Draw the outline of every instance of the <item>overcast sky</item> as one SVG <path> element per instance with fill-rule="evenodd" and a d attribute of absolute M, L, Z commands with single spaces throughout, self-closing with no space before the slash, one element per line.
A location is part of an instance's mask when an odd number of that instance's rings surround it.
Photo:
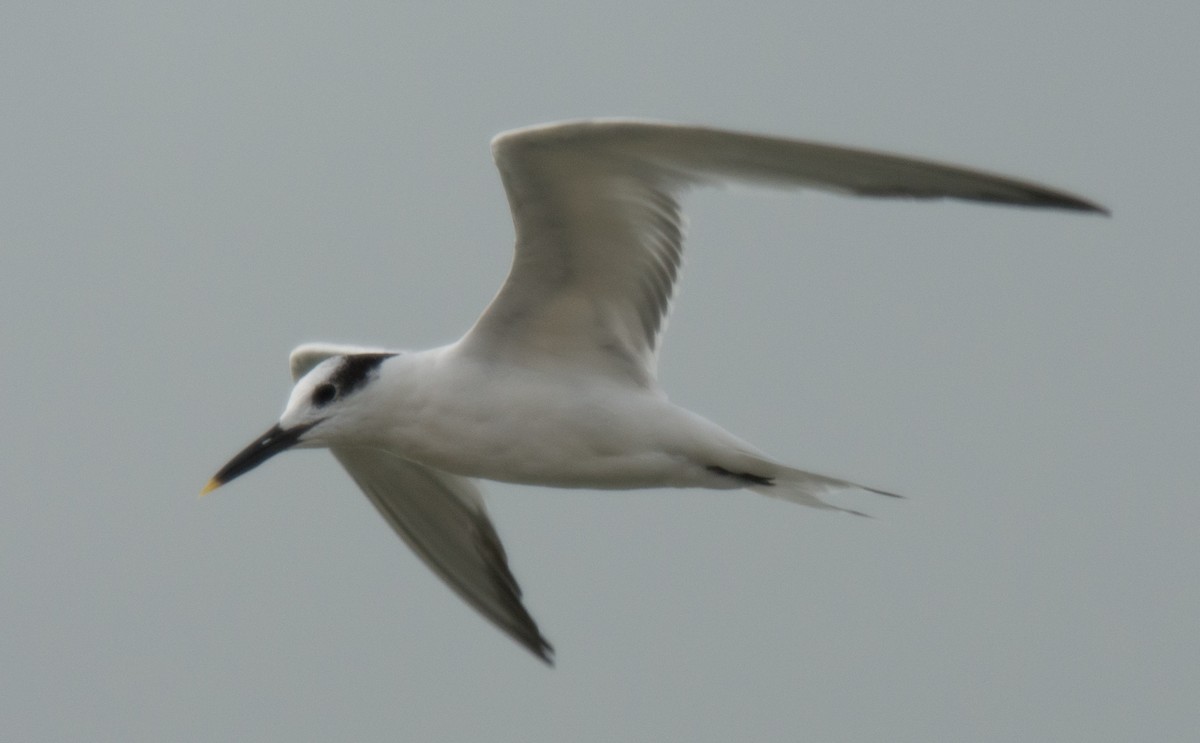
<path fill-rule="evenodd" d="M 6 740 L 450 740 L 1178 741 L 1200 730 L 1200 540 L 1200 329 L 1198 4 L 1120 2 L 636 3 L 15 3 L 0 18 L 0 598 L 0 736 Z M 456 598 L 401 544 L 327 452 L 291 452 L 201 501 L 196 492 L 228 457 L 275 421 L 289 393 L 288 350 L 315 339 L 421 349 L 457 338 L 503 280 L 511 254 L 511 223 L 487 142 L 499 130 L 556 119 L 617 115 L 700 123 L 923 155 L 1046 182 L 1108 205 L 1112 218 L 964 204 L 887 202 L 737 189 L 693 193 L 686 267 L 659 368 L 670 396 L 791 464 L 903 492 L 909 500 L 854 500 L 874 521 L 818 512 L 740 492 L 660 491 L 605 493 L 486 484 L 489 506 L 531 610 L 557 650 L 557 668 L 545 667 Z"/>

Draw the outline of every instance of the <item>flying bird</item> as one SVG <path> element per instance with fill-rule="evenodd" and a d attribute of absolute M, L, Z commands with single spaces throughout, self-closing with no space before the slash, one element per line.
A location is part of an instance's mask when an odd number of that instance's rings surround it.
<path fill-rule="evenodd" d="M 447 346 L 416 352 L 320 344 L 301 345 L 289 357 L 294 386 L 280 421 L 219 469 L 202 492 L 209 492 L 291 448 L 328 448 L 400 537 L 467 603 L 543 661 L 553 663 L 553 650 L 526 608 L 476 482 L 480 479 L 565 488 L 624 489 L 674 487 L 745 489 L 816 508 L 858 513 L 826 499 L 842 490 L 862 490 L 887 496 L 891 493 L 784 465 L 699 415 L 671 403 L 656 382 L 656 355 L 682 257 L 683 221 L 678 199 L 690 187 L 731 181 L 818 189 L 869 197 L 940 198 L 1106 213 L 1099 205 L 1046 186 L 964 168 L 870 151 L 712 129 L 628 120 L 590 120 L 534 126 L 499 134 L 491 145 L 513 216 L 516 242 L 511 272 L 489 306 L 461 339 Z"/>

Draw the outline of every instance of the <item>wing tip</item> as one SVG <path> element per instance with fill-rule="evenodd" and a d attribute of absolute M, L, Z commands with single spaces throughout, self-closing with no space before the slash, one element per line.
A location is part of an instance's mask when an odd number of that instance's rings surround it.
<path fill-rule="evenodd" d="M 1111 217 L 1111 212 L 1108 208 L 1094 202 L 1066 193 L 1055 191 L 1040 191 L 1033 194 L 1031 200 L 1025 205 L 1041 208 L 1050 208 L 1098 214 L 1107 217 Z"/>
<path fill-rule="evenodd" d="M 528 649 L 544 663 L 551 668 L 555 667 L 555 651 L 552 645 L 539 633 L 535 641 L 531 643 L 527 644 Z"/>
<path fill-rule="evenodd" d="M 519 622 L 517 626 L 500 626 L 505 631 L 519 644 L 552 669 L 555 665 L 555 650 L 553 646 L 542 634 L 536 623 L 523 605 L 518 602 L 516 609 Z"/>
<path fill-rule="evenodd" d="M 860 485 L 856 485 L 856 487 L 869 492 L 880 495 L 900 499 L 906 499 L 906 497 L 897 493 L 877 489 Z"/>

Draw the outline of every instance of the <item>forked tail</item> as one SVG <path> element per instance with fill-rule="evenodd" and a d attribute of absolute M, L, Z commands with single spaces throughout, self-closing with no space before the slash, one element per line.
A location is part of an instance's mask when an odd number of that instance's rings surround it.
<path fill-rule="evenodd" d="M 714 487 L 738 487 L 814 508 L 837 511 L 862 516 L 869 515 L 856 510 L 835 505 L 825 500 L 826 496 L 841 492 L 858 491 L 896 498 L 903 498 L 898 494 L 786 466 L 774 460 L 756 449 L 750 444 L 695 416 L 697 420 L 709 427 L 714 434 L 721 437 L 720 445 L 712 447 L 702 455 L 708 471 L 719 476 L 727 484 Z"/>
<path fill-rule="evenodd" d="M 868 517 L 865 513 L 831 504 L 822 498 L 831 494 L 848 491 L 863 491 L 894 498 L 903 498 L 898 494 L 865 486 L 855 483 L 784 466 L 766 459 L 760 460 L 763 466 L 759 471 L 771 473 L 744 484 L 747 489 L 772 497 L 779 498 L 814 508 L 833 510 Z"/>

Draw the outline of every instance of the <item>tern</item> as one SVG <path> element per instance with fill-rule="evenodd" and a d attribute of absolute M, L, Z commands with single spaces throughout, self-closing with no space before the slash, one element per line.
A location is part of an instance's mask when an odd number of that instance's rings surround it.
<path fill-rule="evenodd" d="M 871 151 L 713 129 L 631 120 L 584 120 L 527 127 L 500 134 L 490 143 L 515 224 L 515 252 L 509 276 L 484 312 L 460 340 L 444 347 L 415 352 L 325 344 L 303 344 L 289 355 L 294 386 L 279 422 L 233 457 L 204 487 L 205 494 L 291 448 L 328 448 L 399 536 L 465 601 L 540 659 L 552 665 L 554 651 L 525 607 L 498 535 L 489 518 L 476 479 L 556 487 L 604 489 L 679 488 L 745 489 L 817 508 L 863 514 L 826 501 L 831 494 L 853 489 L 889 496 L 893 493 L 786 466 L 701 416 L 672 404 L 656 382 L 656 356 L 682 257 L 683 221 L 678 199 L 687 188 L 731 180 L 783 187 L 807 187 L 868 197 L 942 198 L 1105 213 L 1105 208 L 1054 188 L 970 169 Z"/>

